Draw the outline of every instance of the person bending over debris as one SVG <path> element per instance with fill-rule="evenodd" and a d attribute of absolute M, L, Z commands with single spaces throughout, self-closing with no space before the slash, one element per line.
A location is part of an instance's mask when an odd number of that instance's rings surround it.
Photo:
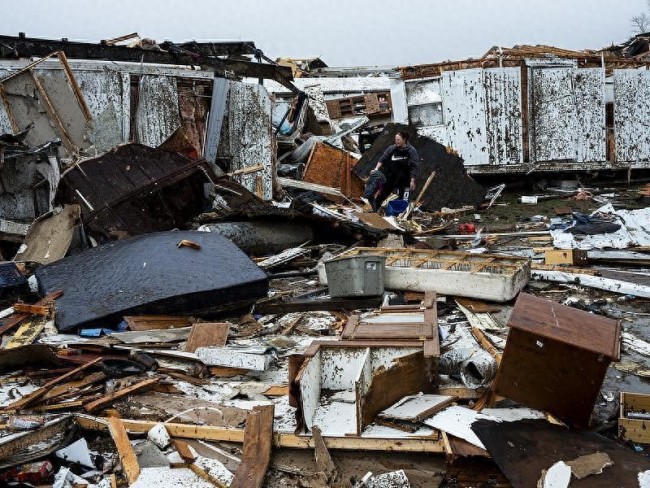
<path fill-rule="evenodd" d="M 384 201 L 394 190 L 398 189 L 400 200 L 404 195 L 405 187 L 415 190 L 415 179 L 418 175 L 419 169 L 419 159 L 416 149 L 408 143 L 409 135 L 406 131 L 399 131 L 395 136 L 395 144 L 388 147 L 379 160 L 376 166 L 371 172 L 366 184 L 363 196 L 370 204 L 375 212 L 379 209 Z"/>

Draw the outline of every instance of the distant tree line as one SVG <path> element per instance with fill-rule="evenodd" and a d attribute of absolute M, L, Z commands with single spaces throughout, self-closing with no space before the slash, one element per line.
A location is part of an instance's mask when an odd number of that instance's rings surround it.
<path fill-rule="evenodd" d="M 642 34 L 647 33 L 650 29 L 650 0 L 646 0 L 647 2 L 648 12 L 643 12 L 638 15 L 632 17 L 631 20 L 632 26 L 635 34 Z"/>

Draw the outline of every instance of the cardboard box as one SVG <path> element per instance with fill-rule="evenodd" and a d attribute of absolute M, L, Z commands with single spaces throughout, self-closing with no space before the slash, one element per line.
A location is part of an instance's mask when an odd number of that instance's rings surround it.
<path fill-rule="evenodd" d="M 548 265 L 564 264 L 571 265 L 586 265 L 588 261 L 587 251 L 576 249 L 570 249 L 568 250 L 549 250 L 545 252 L 545 264 Z"/>

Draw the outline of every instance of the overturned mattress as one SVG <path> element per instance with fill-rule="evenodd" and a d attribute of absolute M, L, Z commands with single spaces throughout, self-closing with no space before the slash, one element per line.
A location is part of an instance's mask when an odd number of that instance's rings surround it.
<path fill-rule="evenodd" d="M 65 331 L 85 326 L 110 326 L 117 323 L 123 315 L 152 314 L 199 314 L 239 308 L 267 295 L 268 281 L 266 274 L 229 240 L 217 234 L 192 231 L 170 231 L 144 235 L 106 244 L 42 267 L 36 271 L 40 294 L 45 295 L 55 290 L 63 290 L 64 294 L 55 303 L 56 317 L 55 322 L 60 331 Z M 178 244 L 185 239 L 199 245 L 199 249 Z"/>

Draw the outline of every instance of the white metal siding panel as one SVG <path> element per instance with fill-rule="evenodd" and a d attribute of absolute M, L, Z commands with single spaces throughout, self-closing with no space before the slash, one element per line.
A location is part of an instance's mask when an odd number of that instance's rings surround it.
<path fill-rule="evenodd" d="M 578 120 L 576 112 L 576 102 L 573 79 L 573 68 L 568 67 L 554 68 L 550 67 L 544 68 L 531 68 L 529 77 L 530 91 L 529 103 L 530 107 L 531 128 L 530 135 L 531 160 L 535 162 L 565 160 L 576 160 L 578 155 L 575 143 L 576 139 Z"/>
<path fill-rule="evenodd" d="M 489 164 L 493 165 L 516 164 L 522 163 L 523 157 L 521 97 L 521 68 L 494 68 L 484 70 L 483 77 L 483 85 L 485 90 L 486 108 L 485 113 Z"/>
<path fill-rule="evenodd" d="M 119 144 L 128 142 L 130 129 L 130 74 L 107 70 L 103 72 L 83 71 L 75 71 L 75 77 L 79 85 L 93 118 L 93 128 L 91 136 L 93 144 L 98 152 L 104 152 Z"/>
<path fill-rule="evenodd" d="M 614 111 L 615 141 L 616 161 L 633 163 L 650 160 L 650 71 L 644 70 L 614 70 Z"/>
<path fill-rule="evenodd" d="M 451 146 L 457 151 L 464 160 L 465 166 L 480 165 L 485 165 L 489 163 L 487 142 L 485 112 L 485 92 L 482 85 L 482 69 L 470 69 L 460 71 L 444 72 L 442 78 L 443 106 L 445 121 Z"/>
<path fill-rule="evenodd" d="M 181 125 L 176 79 L 172 77 L 144 75 L 140 79 L 138 98 L 138 106 L 136 112 L 136 125 L 138 142 L 151 147 L 157 147 L 174 133 Z"/>
<path fill-rule="evenodd" d="M 0 100 L 0 134 L 13 133 L 13 129 L 8 115 L 5 108 L 4 103 Z M 0 69 L 0 79 L 1 79 L 10 74 L 13 70 L 4 69 Z"/>
<path fill-rule="evenodd" d="M 403 80 L 390 79 L 390 89 L 392 109 L 393 109 L 392 118 L 394 123 L 408 124 L 407 98 L 406 95 L 405 84 Z"/>
<path fill-rule="evenodd" d="M 272 108 L 270 98 L 264 86 L 233 82 L 230 87 L 228 112 L 230 157 L 231 157 L 230 172 L 261 164 L 265 168 L 260 172 L 237 176 L 238 182 L 255 194 L 257 189 L 257 180 L 261 175 L 262 181 L 262 198 L 266 200 L 272 199 L 273 187 L 273 161 L 274 145 L 272 133 L 271 116 Z"/>
<path fill-rule="evenodd" d="M 576 104 L 577 130 L 576 134 L 577 162 L 606 161 L 605 95 L 605 74 L 603 68 L 586 68 L 584 69 L 574 69 L 573 76 Z"/>

